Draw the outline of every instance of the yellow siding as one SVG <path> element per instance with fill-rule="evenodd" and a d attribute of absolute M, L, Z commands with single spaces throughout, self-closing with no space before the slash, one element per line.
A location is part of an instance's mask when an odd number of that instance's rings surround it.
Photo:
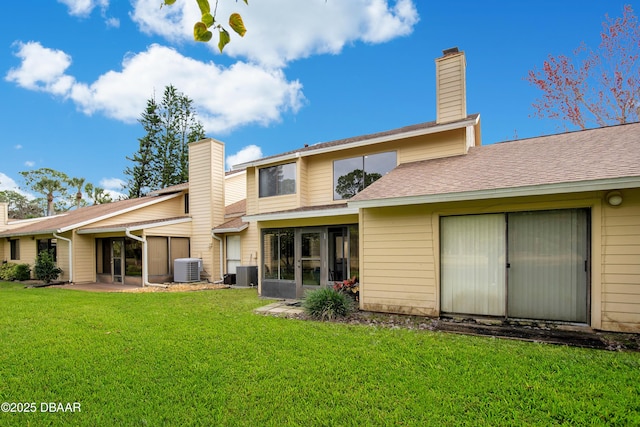
<path fill-rule="evenodd" d="M 298 199 L 296 194 L 289 194 L 291 195 L 286 195 L 258 198 L 258 212 L 263 213 L 276 212 L 285 210 L 294 209 L 298 207 Z"/>
<path fill-rule="evenodd" d="M 617 207 L 610 207 L 604 203 L 602 215 L 603 230 L 602 235 L 602 256 L 603 260 L 602 275 L 602 329 L 610 330 L 640 332 L 640 189 L 622 191 L 623 203 Z"/>
<path fill-rule="evenodd" d="M 242 171 L 225 177 L 225 206 L 232 204 L 241 200 L 245 199 L 247 194 L 246 187 L 246 172 Z"/>
<path fill-rule="evenodd" d="M 90 225 L 89 228 L 131 223 L 144 221 L 148 221 L 156 219 L 161 219 L 185 215 L 184 212 L 184 201 L 180 196 L 172 199 L 143 208 L 132 211 L 97 222 Z"/>
<path fill-rule="evenodd" d="M 9 262 L 19 264 L 25 263 L 30 265 L 33 272 L 33 266 L 34 266 L 37 254 L 37 240 L 35 240 L 30 237 L 22 237 L 17 239 L 19 240 L 19 259 L 15 260 L 9 259 L 11 254 L 10 251 L 10 246 L 7 247 L 7 257 Z M 11 240 L 15 240 L 12 237 Z"/>
<path fill-rule="evenodd" d="M 219 280 L 222 276 L 219 263 L 219 244 L 212 239 L 211 232 L 213 226 L 220 224 L 224 221 L 224 147 L 222 143 L 210 139 L 190 144 L 190 168 L 189 172 L 190 194 L 190 214 L 192 218 L 191 229 L 191 257 L 202 258 L 204 271 L 208 274 L 210 280 Z"/>
<path fill-rule="evenodd" d="M 95 237 L 87 235 L 79 235 L 74 232 L 73 239 L 74 272 L 73 277 L 74 283 L 92 283 L 96 281 L 96 258 Z"/>
<path fill-rule="evenodd" d="M 241 264 L 248 266 L 258 265 L 259 247 L 260 242 L 258 228 L 255 224 L 251 224 L 247 229 L 240 233 L 241 239 Z"/>
<path fill-rule="evenodd" d="M 430 214 L 426 206 L 365 209 L 361 216 L 360 253 L 361 259 L 361 307 L 366 310 L 437 316 L 434 245 Z"/>
<path fill-rule="evenodd" d="M 247 207 L 246 205 L 247 214 L 249 215 L 258 213 L 258 196 L 257 187 L 258 189 L 257 181 L 257 177 L 256 168 L 248 168 L 246 176 L 247 192 Z"/>
<path fill-rule="evenodd" d="M 437 123 L 446 123 L 462 119 L 466 117 L 466 99 L 465 76 L 465 69 L 466 65 L 463 53 L 459 53 L 436 59 L 436 81 Z"/>
<path fill-rule="evenodd" d="M 192 225 L 190 221 L 182 223 L 164 226 L 151 228 L 145 230 L 145 236 L 158 236 L 187 237 L 190 235 Z"/>
<path fill-rule="evenodd" d="M 440 216 L 555 209 L 591 208 L 591 312 L 590 325 L 596 329 L 619 331 L 640 332 L 640 189 L 622 191 L 624 203 L 615 209 L 604 202 L 605 192 L 595 192 L 449 203 L 388 208 L 374 208 L 361 210 L 361 259 L 361 307 L 368 310 L 433 315 L 439 315 L 439 220 Z"/>
<path fill-rule="evenodd" d="M 70 277 L 69 252 L 69 243 L 66 241 L 61 239 L 57 239 L 56 248 L 57 257 L 56 261 L 56 265 L 62 270 L 62 274 L 58 278 L 57 280 L 64 281 L 69 281 Z M 69 238 L 70 233 L 68 233 L 62 237 Z"/>

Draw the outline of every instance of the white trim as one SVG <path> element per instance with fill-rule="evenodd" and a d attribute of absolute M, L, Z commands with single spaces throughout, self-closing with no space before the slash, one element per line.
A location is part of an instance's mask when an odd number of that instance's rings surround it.
<path fill-rule="evenodd" d="M 511 188 L 493 189 L 451 193 L 373 199 L 360 201 L 348 201 L 349 208 L 361 208 L 382 207 L 447 202 L 489 199 L 543 195 L 619 189 L 640 187 L 640 177 L 627 177 L 625 178 L 612 178 L 589 181 L 570 182 L 549 184 L 545 184 Z"/>
<path fill-rule="evenodd" d="M 314 210 L 296 211 L 292 212 L 290 211 L 260 214 L 254 215 L 247 215 L 242 217 L 242 220 L 246 222 L 282 220 L 297 219 L 301 219 L 323 217 L 329 217 L 347 215 L 358 215 L 358 208 L 346 207 L 342 207 L 334 209 L 330 208 Z"/>
<path fill-rule="evenodd" d="M 117 226 L 101 228 L 89 228 L 82 230 L 77 230 L 77 234 L 86 234 L 107 233 L 120 232 L 128 230 L 133 231 L 137 231 L 152 228 L 158 227 L 178 224 L 192 221 L 192 218 L 183 218 L 166 221 L 158 220 L 158 222 L 149 223 L 145 224 L 141 224 L 134 226 Z"/>
<path fill-rule="evenodd" d="M 234 165 L 232 168 L 240 168 L 257 167 L 282 162 L 298 159 L 298 158 L 344 150 L 370 145 L 431 134 L 475 126 L 479 123 L 480 116 L 479 113 L 475 119 L 467 119 L 451 123 L 441 124 L 415 130 L 390 134 L 357 141 L 349 143 L 339 144 L 327 147 L 320 148 L 294 152 L 277 156 Z"/>

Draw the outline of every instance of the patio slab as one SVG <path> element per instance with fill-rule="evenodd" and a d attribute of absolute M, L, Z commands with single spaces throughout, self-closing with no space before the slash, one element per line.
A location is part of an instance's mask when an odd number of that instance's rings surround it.
<path fill-rule="evenodd" d="M 262 307 L 260 307 L 254 310 L 256 313 L 272 315 L 283 317 L 294 317 L 299 315 L 305 312 L 301 306 L 301 302 L 296 300 L 280 300 L 282 301 L 277 301 Z"/>

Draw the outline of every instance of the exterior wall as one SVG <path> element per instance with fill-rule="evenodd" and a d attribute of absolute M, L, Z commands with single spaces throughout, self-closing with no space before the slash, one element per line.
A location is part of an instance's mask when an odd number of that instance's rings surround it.
<path fill-rule="evenodd" d="M 189 171 L 190 214 L 192 218 L 191 229 L 191 257 L 202 258 L 204 272 L 209 274 L 208 279 L 213 281 L 218 280 L 223 276 L 219 266 L 220 246 L 212 237 L 211 231 L 214 226 L 224 222 L 224 203 L 225 199 L 224 178 L 224 145 L 218 141 L 207 139 L 189 145 L 190 166 Z"/>
<path fill-rule="evenodd" d="M 436 60 L 436 83 L 437 123 L 446 123 L 462 119 L 466 117 L 466 85 L 465 81 L 466 63 L 464 53 L 460 52 L 454 54 L 450 54 Z"/>
<path fill-rule="evenodd" d="M 258 208 L 257 204 L 258 200 L 258 192 L 257 172 L 256 168 L 248 168 L 246 172 L 246 189 L 247 193 L 246 212 L 248 214 L 254 214 L 258 212 Z"/>
<path fill-rule="evenodd" d="M 242 171 L 225 176 L 225 206 L 229 205 L 244 199 L 247 197 L 246 184 L 246 171 Z"/>
<path fill-rule="evenodd" d="M 185 222 L 183 223 L 170 225 L 150 228 L 144 230 L 144 235 L 149 236 L 160 236 L 183 237 L 189 237 L 191 232 L 192 225 L 191 222 Z"/>
<path fill-rule="evenodd" d="M 307 206 L 315 206 L 344 203 L 344 200 L 333 200 L 333 162 L 337 160 L 366 155 L 392 151 L 396 151 L 398 164 L 465 154 L 467 149 L 466 133 L 464 128 L 415 137 L 373 145 L 299 158 L 297 164 L 297 191 L 295 195 L 276 196 L 264 198 L 258 198 L 258 187 L 257 168 L 248 168 L 247 173 L 247 215 L 259 214 L 287 210 Z"/>
<path fill-rule="evenodd" d="M 361 308 L 367 310 L 433 316 L 438 315 L 436 269 L 435 245 L 430 212 L 427 206 L 416 206 L 368 209 L 362 210 L 360 217 L 360 284 L 360 294 Z"/>
<path fill-rule="evenodd" d="M 361 209 L 360 215 L 360 242 L 361 308 L 366 310 L 436 316 L 440 315 L 439 274 L 439 224 L 440 216 L 556 209 L 589 208 L 591 212 L 591 278 L 590 324 L 594 329 L 640 332 L 640 189 L 623 190 L 623 204 L 618 207 L 610 207 L 604 202 L 605 192 L 595 192 L 503 199 L 395 207 Z"/>
<path fill-rule="evenodd" d="M 36 240 L 31 237 L 21 237 L 19 238 L 11 238 L 11 240 L 19 240 L 19 259 L 15 260 L 10 259 L 11 257 L 10 247 L 10 243 L 5 240 L 5 247 L 6 251 L 5 253 L 7 262 L 18 264 L 28 264 L 31 268 L 33 278 L 33 269 L 35 262 L 37 254 L 37 245 Z"/>
<path fill-rule="evenodd" d="M 74 232 L 73 237 L 73 248 L 74 266 L 73 283 L 91 283 L 96 282 L 96 259 L 95 236 L 89 235 L 79 235 Z M 60 267 L 64 269 L 66 267 Z"/>
<path fill-rule="evenodd" d="M 602 329 L 609 330 L 640 332 L 640 189 L 622 191 L 623 203 L 617 207 L 611 207 L 604 204 L 602 215 L 602 297 Z"/>
<path fill-rule="evenodd" d="M 185 215 L 184 210 L 184 199 L 181 197 L 176 197 L 166 201 L 149 206 L 119 215 L 94 223 L 90 225 L 91 228 L 100 227 L 145 221 L 157 219 L 161 219 Z"/>

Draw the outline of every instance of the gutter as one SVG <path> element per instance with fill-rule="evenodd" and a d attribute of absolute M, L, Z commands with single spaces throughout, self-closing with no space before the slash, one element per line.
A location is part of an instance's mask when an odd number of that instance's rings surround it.
<path fill-rule="evenodd" d="M 68 283 L 72 283 L 73 281 L 73 257 L 72 244 L 72 240 L 61 236 L 59 235 L 55 232 L 51 234 L 57 239 L 59 239 L 68 242 L 68 249 L 69 255 L 68 253 L 69 263 L 69 276 Z"/>
<path fill-rule="evenodd" d="M 219 242 L 220 246 L 220 261 L 219 259 L 220 267 L 220 274 L 221 276 L 220 281 L 216 282 L 214 280 L 214 283 L 219 283 L 223 281 L 224 280 L 223 275 L 223 242 L 222 238 L 218 237 L 212 229 L 211 234 L 212 238 L 213 238 Z"/>
<path fill-rule="evenodd" d="M 129 228 L 125 228 L 125 235 L 130 238 L 137 241 L 142 242 L 143 246 L 142 257 L 142 282 L 143 286 L 153 286 L 158 287 L 167 288 L 167 285 L 155 284 L 148 282 L 148 254 L 147 241 L 145 237 L 136 236 L 131 233 Z"/>

